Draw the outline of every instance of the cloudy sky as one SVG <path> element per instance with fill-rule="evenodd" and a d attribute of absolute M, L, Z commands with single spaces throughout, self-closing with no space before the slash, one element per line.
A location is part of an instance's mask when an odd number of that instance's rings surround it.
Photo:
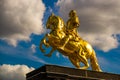
<path fill-rule="evenodd" d="M 44 56 L 40 50 L 39 49 L 39 45 L 40 41 L 48 31 L 45 28 L 45 24 L 47 20 L 47 19 L 52 12 L 64 19 L 64 21 L 68 21 L 68 14 L 70 10 L 74 9 L 76 10 L 80 20 L 81 24 L 78 30 L 79 31 L 79 35 L 85 40 L 86 40 L 92 45 L 96 52 L 99 63 L 101 67 L 104 72 L 116 73 L 120 74 L 120 67 L 119 69 L 120 63 L 120 9 L 120 1 L 118 0 L 0 0 L 0 80 L 25 80 L 25 74 L 45 64 L 51 64 L 70 67 L 74 68 L 74 67 L 70 62 L 67 57 L 63 56 L 59 52 L 55 51 L 53 55 L 49 58 Z M 47 52 L 51 50 L 46 48 Z M 9 77 L 5 75 L 10 74 Z"/>

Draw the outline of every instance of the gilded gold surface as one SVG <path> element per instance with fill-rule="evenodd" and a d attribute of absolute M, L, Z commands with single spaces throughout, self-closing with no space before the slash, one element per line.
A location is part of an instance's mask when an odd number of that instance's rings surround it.
<path fill-rule="evenodd" d="M 46 28 L 51 30 L 50 33 L 46 34 L 42 40 L 41 39 L 40 45 L 40 49 L 45 55 L 46 56 L 50 57 L 55 50 L 57 50 L 62 54 L 66 56 L 68 56 L 69 59 L 74 66 L 79 69 L 85 69 L 89 68 L 88 58 L 89 60 L 90 58 L 90 62 L 92 69 L 92 70 L 97 71 L 101 71 L 101 70 L 98 63 L 96 56 L 96 54 L 91 45 L 86 41 L 81 38 L 78 34 L 77 29 L 80 25 L 80 23 L 79 19 L 75 10 L 71 10 L 69 14 L 69 18 L 66 24 L 64 23 L 63 19 L 58 16 L 57 16 L 52 13 L 49 17 L 46 24 Z M 53 49 L 49 52 L 51 53 L 45 54 L 45 49 L 43 49 L 43 44 L 47 47 L 51 46 L 52 48 Z M 80 62 L 81 62 L 85 65 L 84 66 L 80 66 Z"/>

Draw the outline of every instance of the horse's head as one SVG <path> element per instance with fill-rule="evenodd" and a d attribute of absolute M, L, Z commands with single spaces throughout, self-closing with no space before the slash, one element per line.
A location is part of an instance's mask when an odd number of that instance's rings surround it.
<path fill-rule="evenodd" d="M 46 28 L 49 29 L 53 30 L 58 29 L 62 29 L 64 26 L 64 21 L 58 16 L 56 16 L 52 13 L 49 17 L 46 24 Z"/>

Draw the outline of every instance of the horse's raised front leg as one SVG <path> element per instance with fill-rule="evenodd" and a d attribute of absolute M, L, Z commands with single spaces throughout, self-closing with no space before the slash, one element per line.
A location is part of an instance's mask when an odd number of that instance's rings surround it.
<path fill-rule="evenodd" d="M 43 44 L 43 38 L 40 43 L 39 49 L 40 47 L 41 52 L 45 53 L 45 48 L 44 50 L 42 46 Z"/>
<path fill-rule="evenodd" d="M 44 38 L 42 40 L 45 46 L 48 47 L 50 46 L 47 40 L 47 39 L 50 35 L 51 34 L 46 34 Z M 48 35 L 49 35 L 49 36 L 48 37 Z"/>
<path fill-rule="evenodd" d="M 53 49 L 49 52 L 51 53 L 45 54 L 45 56 L 50 57 L 51 57 L 53 53 L 56 49 L 52 48 Z"/>
<path fill-rule="evenodd" d="M 46 37 L 48 36 L 46 36 L 41 40 L 40 45 L 39 47 L 42 52 L 45 53 L 45 49 L 43 49 L 42 45 L 44 44 L 47 48 L 49 45 L 46 40 Z"/>

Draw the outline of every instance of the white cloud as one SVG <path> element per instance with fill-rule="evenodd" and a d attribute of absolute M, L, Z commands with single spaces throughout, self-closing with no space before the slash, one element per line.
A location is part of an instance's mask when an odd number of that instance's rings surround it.
<path fill-rule="evenodd" d="M 35 34 L 39 34 L 43 33 L 44 30 L 42 22 L 43 17 L 45 9 L 45 7 L 43 3 L 42 4 L 42 0 L 0 0 L 0 39 L 6 40 L 8 43 L 14 46 L 16 46 L 18 42 L 19 41 L 21 40 L 28 41 L 30 40 L 30 36 L 33 32 Z"/>
<path fill-rule="evenodd" d="M 33 53 L 37 52 L 36 51 L 35 48 L 36 50 L 36 46 L 33 44 L 32 43 L 31 48 Z"/>
<path fill-rule="evenodd" d="M 79 30 L 80 36 L 89 42 L 94 46 L 104 51 L 108 51 L 117 47 L 118 47 L 118 43 L 117 38 L 116 38 L 113 36 L 112 35 L 120 34 L 120 9 L 119 11 L 120 5 L 120 1 L 118 0 L 99 0 L 101 1 L 95 0 L 64 0 L 57 0 L 59 1 L 55 4 L 60 7 L 60 8 L 59 12 L 62 18 L 66 21 L 68 18 L 68 14 L 71 9 L 75 9 L 77 12 L 80 19 L 81 24 Z"/>
<path fill-rule="evenodd" d="M 59 58 L 61 57 L 59 52 L 56 52 L 56 57 Z M 68 56 L 62 55 L 63 58 L 68 58 Z"/>
<path fill-rule="evenodd" d="M 4 64 L 0 66 L 0 80 L 26 80 L 26 73 L 30 72 L 35 69 L 33 67 L 29 67 L 25 65 L 12 65 Z"/>
<path fill-rule="evenodd" d="M 68 58 L 68 56 L 66 56 L 62 55 L 63 58 Z"/>
<path fill-rule="evenodd" d="M 56 57 L 60 58 L 60 53 L 58 52 L 56 52 Z"/>

